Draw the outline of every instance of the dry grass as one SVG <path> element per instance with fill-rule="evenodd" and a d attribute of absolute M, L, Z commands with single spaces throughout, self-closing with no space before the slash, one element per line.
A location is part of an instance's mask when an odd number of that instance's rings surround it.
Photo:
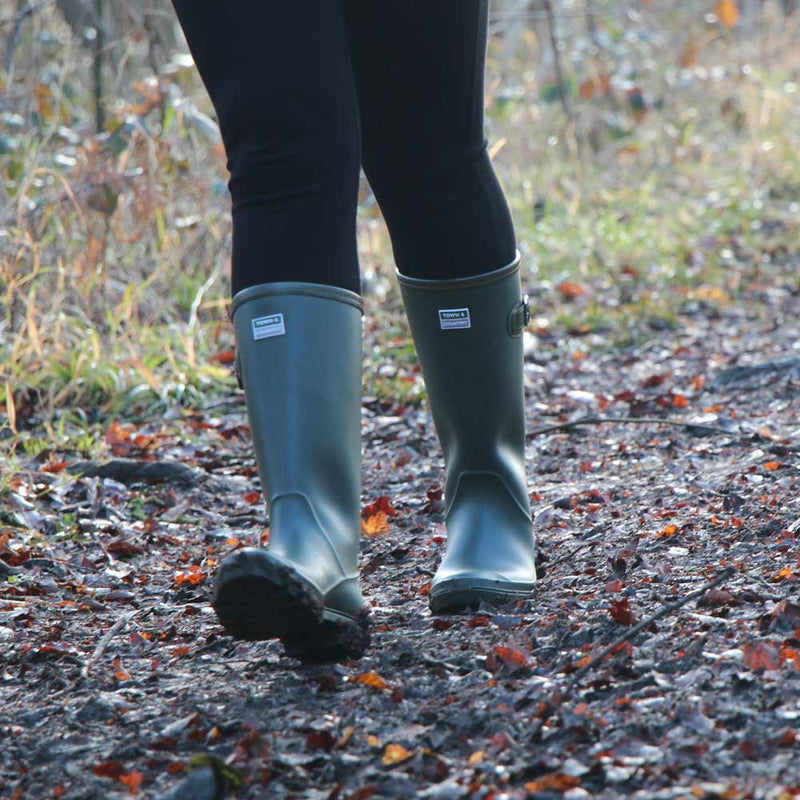
<path fill-rule="evenodd" d="M 651 4 L 595 2 L 597 35 L 593 41 L 576 4 L 565 3 L 559 25 L 564 69 L 570 81 L 570 117 L 565 117 L 547 65 L 539 18 L 514 27 L 500 13 L 490 51 L 487 105 L 495 161 L 511 200 L 526 261 L 526 282 L 536 288 L 538 327 L 613 331 L 610 343 L 633 340 L 655 327 L 673 326 L 687 301 L 729 302 L 751 281 L 797 280 L 792 261 L 799 244 L 795 221 L 800 180 L 796 32 L 771 5 L 743 30 L 730 33 L 689 3 Z M 147 37 L 127 36 L 108 65 L 107 133 L 94 136 L 90 81 L 92 54 L 76 42 L 54 8 L 45 8 L 23 25 L 10 72 L 0 75 L 0 416 L 10 450 L 45 446 L 49 438 L 90 438 L 111 415 L 146 416 L 173 408 L 202 405 L 216 390 L 231 391 L 231 334 L 227 321 L 229 217 L 223 154 L 210 118 L 210 105 L 194 72 L 180 57 L 161 64 L 155 77 Z M 360 211 L 359 234 L 371 324 L 367 324 L 368 392 L 414 401 L 420 388 L 394 379 L 388 361 L 411 357 L 392 273 L 390 250 L 378 211 L 365 187 Z M 571 299 L 556 289 L 564 280 L 594 289 Z M 0 18 L 16 7 L 4 1 Z"/>

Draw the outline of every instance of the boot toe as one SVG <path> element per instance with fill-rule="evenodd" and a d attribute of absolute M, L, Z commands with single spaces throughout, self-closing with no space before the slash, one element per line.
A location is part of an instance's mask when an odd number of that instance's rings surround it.
<path fill-rule="evenodd" d="M 531 575 L 528 580 L 509 580 L 500 574 L 481 572 L 464 572 L 452 574 L 440 580 L 434 580 L 430 595 L 430 606 L 433 614 L 444 614 L 477 609 L 482 603 L 494 606 L 520 601 L 529 597 L 535 583 L 535 574 Z"/>

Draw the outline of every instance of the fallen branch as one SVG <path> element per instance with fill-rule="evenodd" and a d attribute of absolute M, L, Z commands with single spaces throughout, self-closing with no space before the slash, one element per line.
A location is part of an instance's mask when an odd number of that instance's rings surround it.
<path fill-rule="evenodd" d="M 101 658 L 114 636 L 122 630 L 134 616 L 138 614 L 139 610 L 121 616 L 109 629 L 103 636 L 90 657 L 84 665 L 82 673 L 84 677 L 88 677 L 93 664 Z"/>
<path fill-rule="evenodd" d="M 711 580 L 698 589 L 671 603 L 666 604 L 653 614 L 628 629 L 595 655 L 585 664 L 574 673 L 561 693 L 551 695 L 545 702 L 545 706 L 539 717 L 535 721 L 530 734 L 533 741 L 538 741 L 543 727 L 559 707 L 559 700 L 562 695 L 570 696 L 584 676 L 607 656 L 614 652 L 622 645 L 630 641 L 654 622 L 678 610 L 693 600 L 697 599 L 732 576 L 735 572 L 734 567 L 727 567 Z"/>
<path fill-rule="evenodd" d="M 206 477 L 203 472 L 179 462 L 154 462 L 123 459 L 116 459 L 102 463 L 88 461 L 78 462 L 68 465 L 67 469 L 69 473 L 85 477 L 108 478 L 127 485 L 135 483 L 175 483 L 191 487 L 201 483 Z"/>
<path fill-rule="evenodd" d="M 734 432 L 718 427 L 672 419 L 633 417 L 602 417 L 593 415 L 562 423 L 536 428 L 526 433 L 528 437 L 533 437 L 556 431 L 568 431 L 584 425 L 615 424 L 652 424 L 682 427 L 692 431 L 716 435 L 736 435 Z"/>

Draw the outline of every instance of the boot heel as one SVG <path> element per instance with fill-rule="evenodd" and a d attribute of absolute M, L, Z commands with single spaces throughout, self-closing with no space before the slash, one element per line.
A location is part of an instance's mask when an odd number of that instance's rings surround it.
<path fill-rule="evenodd" d="M 252 641 L 278 638 L 284 645 L 286 654 L 308 663 L 316 663 L 361 657 L 369 644 L 369 618 L 365 610 L 356 618 L 325 607 L 319 590 L 295 569 L 270 555 L 268 551 L 248 548 L 236 552 L 225 560 L 218 571 L 213 605 L 220 621 L 227 633 L 235 638 Z"/>

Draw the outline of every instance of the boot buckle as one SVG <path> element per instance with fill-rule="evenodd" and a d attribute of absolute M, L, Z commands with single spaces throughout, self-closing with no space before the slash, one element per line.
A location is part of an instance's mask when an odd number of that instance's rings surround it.
<path fill-rule="evenodd" d="M 529 297 L 526 293 L 522 298 L 512 309 L 509 314 L 507 321 L 507 328 L 510 335 L 515 338 L 519 337 L 530 321 L 531 317 L 529 305 Z"/>

